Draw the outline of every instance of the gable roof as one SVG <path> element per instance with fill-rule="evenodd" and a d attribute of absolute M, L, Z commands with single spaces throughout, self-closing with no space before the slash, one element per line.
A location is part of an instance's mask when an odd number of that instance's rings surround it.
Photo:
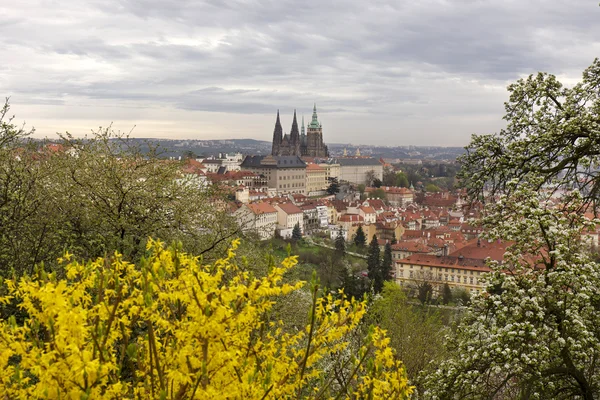
<path fill-rule="evenodd" d="M 284 212 L 289 215 L 294 214 L 303 213 L 302 209 L 292 203 L 280 203 L 282 204 L 277 204 L 277 208 L 278 207 Z"/>
<path fill-rule="evenodd" d="M 250 210 L 255 214 L 257 215 L 269 213 L 276 213 L 277 211 L 275 208 L 268 203 L 264 202 L 259 202 L 255 203 L 251 203 L 247 205 Z"/>

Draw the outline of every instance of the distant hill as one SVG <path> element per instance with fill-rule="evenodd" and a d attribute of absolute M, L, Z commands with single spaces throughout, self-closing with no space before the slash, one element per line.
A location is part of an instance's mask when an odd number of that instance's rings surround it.
<path fill-rule="evenodd" d="M 239 152 L 243 154 L 262 155 L 271 154 L 271 142 L 252 139 L 199 140 L 185 139 L 166 139 L 132 138 L 131 140 L 141 143 L 142 149 L 148 144 L 158 145 L 161 156 L 177 158 L 192 153 L 197 157 L 218 156 L 219 153 L 228 153 Z M 421 160 L 454 161 L 458 155 L 465 153 L 463 147 L 411 146 L 374 146 L 332 143 L 328 145 L 331 156 L 337 157 L 342 156 L 345 148 L 349 156 L 354 155 L 359 148 L 361 155 L 394 160 Z"/>

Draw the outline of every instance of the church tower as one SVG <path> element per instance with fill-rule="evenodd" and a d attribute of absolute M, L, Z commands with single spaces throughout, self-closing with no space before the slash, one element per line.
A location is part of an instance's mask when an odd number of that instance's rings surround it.
<path fill-rule="evenodd" d="M 273 135 L 272 150 L 272 151 L 271 155 L 276 156 L 280 155 L 281 153 L 281 145 L 283 134 L 282 126 L 281 125 L 280 120 L 279 111 L 278 109 L 275 127 Z"/>
<path fill-rule="evenodd" d="M 296 114 L 296 110 L 294 110 L 294 114 L 293 118 L 292 127 L 290 133 L 290 155 L 294 155 L 301 156 L 300 147 L 301 142 L 300 133 L 298 127 L 297 119 Z"/>
<path fill-rule="evenodd" d="M 306 155 L 313 157 L 329 157 L 327 146 L 325 146 L 323 142 L 322 126 L 319 122 L 315 103 L 313 110 L 312 119 L 308 126 L 307 133 L 307 140 Z"/>

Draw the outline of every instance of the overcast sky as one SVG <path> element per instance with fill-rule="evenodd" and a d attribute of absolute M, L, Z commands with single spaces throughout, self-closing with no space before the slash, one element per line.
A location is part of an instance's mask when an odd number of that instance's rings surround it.
<path fill-rule="evenodd" d="M 473 133 L 491 133 L 502 127 L 503 103 L 507 98 L 506 84 L 531 73 L 546 70 L 571 85 L 600 53 L 600 8 L 595 0 L 498 0 L 488 1 L 370 0 L 270 0 L 205 1 L 187 0 L 21 0 L 0 2 L 0 96 L 10 96 L 14 115 L 36 128 L 38 137 L 68 131 L 79 136 L 112 122 L 115 128 L 140 137 L 215 139 L 220 138 L 250 138 L 271 140 L 276 112 L 280 109 L 284 130 L 289 133 L 294 108 L 308 120 L 316 101 L 326 142 L 364 144 L 465 146 Z"/>

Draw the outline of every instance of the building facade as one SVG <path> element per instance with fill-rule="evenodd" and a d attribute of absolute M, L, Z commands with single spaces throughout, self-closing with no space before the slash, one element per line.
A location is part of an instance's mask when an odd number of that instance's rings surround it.
<path fill-rule="evenodd" d="M 320 157 L 325 158 L 329 156 L 328 149 L 323 140 L 322 124 L 318 121 L 316 105 L 314 105 L 312 119 L 305 132 L 304 119 L 302 122 L 301 133 L 298 127 L 296 111 L 294 113 L 292 125 L 290 133 L 284 135 L 278 110 L 273 137 L 271 156 L 295 156 Z"/>
<path fill-rule="evenodd" d="M 308 164 L 306 168 L 306 196 L 316 196 L 325 194 L 325 190 L 327 189 L 328 183 L 326 176 L 326 170 L 316 164 Z"/>
<path fill-rule="evenodd" d="M 345 181 L 356 184 L 367 184 L 372 170 L 373 177 L 382 180 L 383 178 L 383 166 L 379 161 L 373 158 L 339 158 L 338 162 L 340 166 L 340 173 L 339 177 L 340 181 Z"/>
<path fill-rule="evenodd" d="M 306 189 L 306 164 L 297 156 L 247 156 L 241 164 L 241 169 L 251 171 L 262 176 L 267 180 L 269 188 L 273 188 L 278 195 L 293 194 L 297 193 L 305 195 Z"/>

